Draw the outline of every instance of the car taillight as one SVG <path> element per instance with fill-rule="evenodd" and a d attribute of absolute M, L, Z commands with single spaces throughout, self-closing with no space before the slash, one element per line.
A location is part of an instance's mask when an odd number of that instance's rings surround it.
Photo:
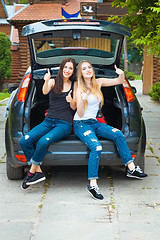
<path fill-rule="evenodd" d="M 25 102 L 26 97 L 27 93 L 31 78 L 31 74 L 27 74 L 24 79 L 20 88 L 18 95 L 17 100 L 21 102 Z"/>
<path fill-rule="evenodd" d="M 23 155 L 16 155 L 16 159 L 17 157 L 18 161 L 23 162 L 27 162 L 27 160 L 25 156 Z"/>
<path fill-rule="evenodd" d="M 123 88 L 127 101 L 127 102 L 131 102 L 135 100 L 134 93 L 133 95 L 133 90 L 132 89 L 126 79 L 125 82 L 122 84 Z"/>

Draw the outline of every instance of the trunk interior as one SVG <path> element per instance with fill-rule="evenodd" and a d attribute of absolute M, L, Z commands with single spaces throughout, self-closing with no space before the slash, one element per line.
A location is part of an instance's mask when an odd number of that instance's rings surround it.
<path fill-rule="evenodd" d="M 122 128 L 122 108 L 117 96 L 117 91 L 116 91 L 114 86 L 112 87 L 103 87 L 102 90 L 104 98 L 104 104 L 102 108 L 102 112 L 104 116 L 107 123 L 108 124 L 121 130 Z M 43 78 L 40 79 L 39 77 L 34 79 L 35 83 L 35 88 L 33 92 L 33 96 L 31 105 L 30 120 L 30 127 L 31 129 L 43 121 L 45 117 L 45 113 L 48 108 L 49 100 L 48 95 L 43 95 L 42 91 L 42 87 L 44 83 L 44 82 Z"/>
<path fill-rule="evenodd" d="M 117 94 L 114 86 L 110 87 L 104 87 L 103 86 L 102 91 L 104 98 L 104 104 L 102 108 L 102 112 L 108 125 L 112 126 L 113 127 L 118 128 L 120 131 L 122 128 L 122 108 L 120 102 L 118 100 Z"/>

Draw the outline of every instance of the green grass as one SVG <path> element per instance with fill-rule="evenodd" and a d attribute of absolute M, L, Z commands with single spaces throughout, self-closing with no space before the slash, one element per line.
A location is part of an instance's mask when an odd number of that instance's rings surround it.
<path fill-rule="evenodd" d="M 11 94 L 7 93 L 0 92 L 0 101 L 6 98 L 9 98 L 11 96 L 9 95 Z"/>

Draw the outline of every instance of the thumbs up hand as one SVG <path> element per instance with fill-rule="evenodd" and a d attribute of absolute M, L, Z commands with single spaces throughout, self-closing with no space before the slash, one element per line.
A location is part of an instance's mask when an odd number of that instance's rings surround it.
<path fill-rule="evenodd" d="M 119 67 L 118 69 L 116 65 L 114 66 L 115 68 L 115 70 L 118 75 L 123 74 L 124 74 L 123 69 L 122 71 Z"/>
<path fill-rule="evenodd" d="M 70 90 L 70 91 L 66 97 L 66 101 L 69 102 L 73 101 L 72 100 L 72 98 L 71 94 L 72 90 Z"/>
<path fill-rule="evenodd" d="M 87 100 L 87 96 L 88 98 L 87 94 L 81 91 L 81 93 L 80 91 L 82 101 L 83 101 Z"/>
<path fill-rule="evenodd" d="M 50 80 L 51 76 L 49 68 L 48 67 L 48 71 L 44 76 L 44 80 L 48 82 Z"/>

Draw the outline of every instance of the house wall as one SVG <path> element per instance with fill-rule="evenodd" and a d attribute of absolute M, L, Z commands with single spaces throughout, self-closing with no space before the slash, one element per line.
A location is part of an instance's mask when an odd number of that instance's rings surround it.
<path fill-rule="evenodd" d="M 153 57 L 153 83 L 158 82 L 160 82 L 160 58 Z"/>
<path fill-rule="evenodd" d="M 20 60 L 20 54 L 19 49 L 12 51 L 12 62 L 11 66 L 12 70 L 12 79 L 10 81 L 12 84 L 14 81 L 15 85 L 18 85 L 19 84 L 18 77 L 20 70 L 20 65 L 21 67 Z"/>
<path fill-rule="evenodd" d="M 0 3 L 0 18 L 5 19 L 7 18 L 7 16 L 2 4 L 1 0 Z"/>
<path fill-rule="evenodd" d="M 68 0 L 29 0 L 30 5 L 31 4 L 42 3 L 46 3 L 44 4 L 49 3 L 62 3 L 62 4 L 66 2 L 67 4 Z"/>
<path fill-rule="evenodd" d="M 143 76 L 143 94 L 146 94 L 151 91 L 153 83 L 160 82 L 160 58 L 157 58 L 152 55 L 148 55 L 148 54 L 145 50 L 144 52 L 144 59 Z"/>
<path fill-rule="evenodd" d="M 27 38 L 21 35 L 22 31 L 22 27 L 25 25 L 21 24 L 20 24 L 18 28 L 19 34 L 19 42 L 20 42 L 19 46 L 20 62 L 20 69 L 19 74 L 17 78 L 17 82 L 20 82 L 30 64 L 29 59 L 30 59 L 29 56 L 29 50 L 27 40 Z"/>
<path fill-rule="evenodd" d="M 7 26 L 7 24 L 5 25 L 0 24 L 0 32 L 6 33 L 8 37 L 10 37 L 11 27 L 12 26 L 8 24 Z"/>

